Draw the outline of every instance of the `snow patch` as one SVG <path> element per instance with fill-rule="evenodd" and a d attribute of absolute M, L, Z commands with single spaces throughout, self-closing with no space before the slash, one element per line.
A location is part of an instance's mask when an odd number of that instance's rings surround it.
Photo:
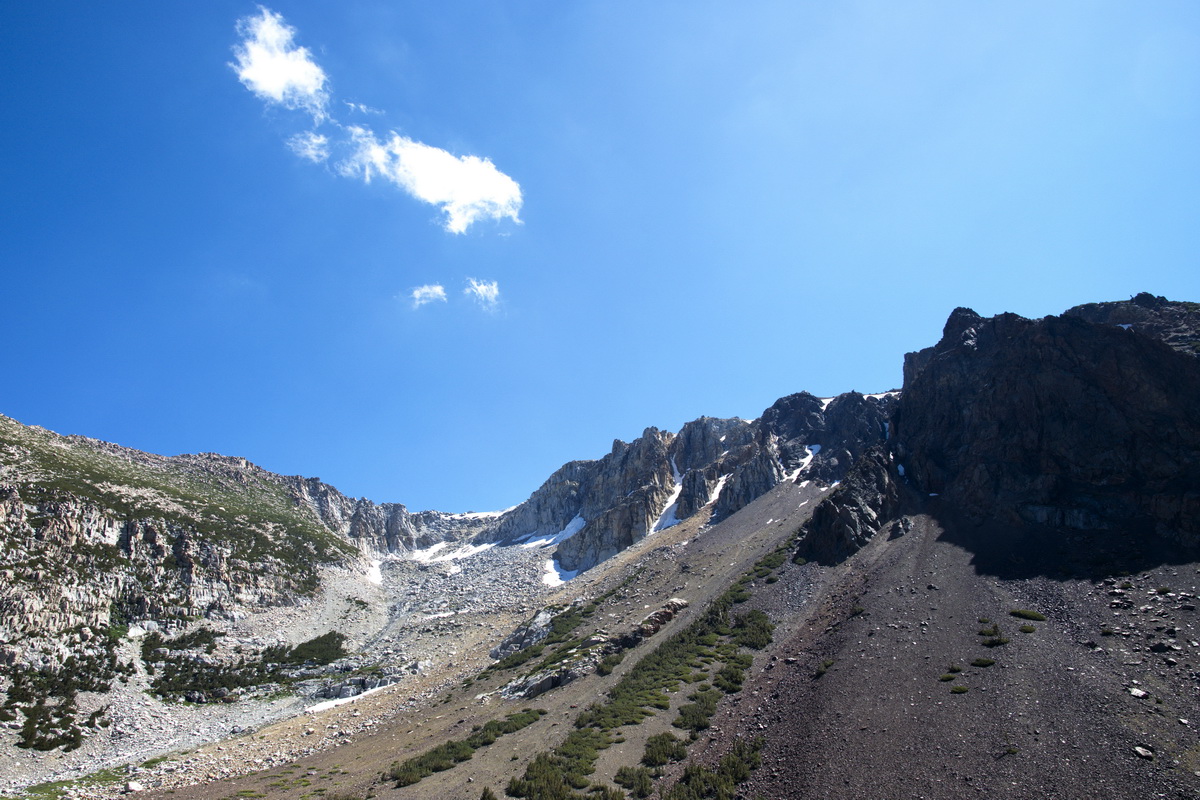
<path fill-rule="evenodd" d="M 521 549 L 530 549 L 555 545 L 579 532 L 586 525 L 586 521 L 577 513 L 574 518 L 559 532 L 551 536 L 530 540 L 529 537 L 535 534 L 530 534 L 522 538 L 528 540 L 520 543 Z"/>
<path fill-rule="evenodd" d="M 901 395 L 900 389 L 887 392 L 863 395 L 864 397 L 874 399 L 881 399 L 887 397 L 897 397 Z"/>
<path fill-rule="evenodd" d="M 798 467 L 790 473 L 785 475 L 785 480 L 789 482 L 794 482 L 802 472 L 808 468 L 814 456 L 819 453 L 822 445 L 816 444 L 806 445 L 807 454 Z"/>
<path fill-rule="evenodd" d="M 905 475 L 905 469 L 903 464 L 897 464 L 897 468 L 899 476 L 904 477 Z"/>
<path fill-rule="evenodd" d="M 579 571 L 570 571 L 561 569 L 554 558 L 546 560 L 544 567 L 544 573 L 542 577 L 543 584 L 553 587 L 561 585 L 577 576 Z"/>
<path fill-rule="evenodd" d="M 1119 327 L 1125 330 L 1129 330 L 1132 328 L 1132 324 L 1118 324 L 1117 327 Z"/>
<path fill-rule="evenodd" d="M 517 507 L 514 506 L 500 511 L 474 512 L 469 512 L 448 514 L 447 516 L 453 519 L 486 519 L 497 518 Z"/>
<path fill-rule="evenodd" d="M 725 485 L 732 473 L 726 473 L 719 478 L 706 503 L 706 505 L 714 503 L 718 500 L 721 493 Z"/>
<path fill-rule="evenodd" d="M 339 706 L 356 701 L 365 696 L 383 690 L 394 683 L 367 690 L 357 695 L 351 697 L 335 699 L 322 702 L 306 708 L 303 713 L 306 714 L 313 714 Z"/>
<path fill-rule="evenodd" d="M 367 580 L 374 585 L 382 585 L 382 571 L 381 567 L 382 561 L 378 560 L 374 560 L 368 569 L 367 574 Z"/>
<path fill-rule="evenodd" d="M 821 410 L 824 411 L 828 406 L 835 398 L 831 397 L 829 398 L 820 398 L 821 404 Z"/>
<path fill-rule="evenodd" d="M 490 549 L 496 546 L 494 542 L 477 545 L 469 545 L 445 554 L 438 554 L 449 545 L 445 542 L 440 542 L 426 549 L 412 551 L 412 558 L 425 564 L 441 563 L 466 558 Z"/>
<path fill-rule="evenodd" d="M 670 461 L 674 483 L 674 488 L 663 511 L 649 530 L 653 533 L 674 526 L 680 522 L 676 515 L 678 499 L 682 491 L 682 476 L 678 470 L 674 456 L 671 456 Z"/>

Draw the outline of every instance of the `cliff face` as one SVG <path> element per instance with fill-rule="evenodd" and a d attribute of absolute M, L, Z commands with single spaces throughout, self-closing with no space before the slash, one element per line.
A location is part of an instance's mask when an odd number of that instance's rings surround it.
<path fill-rule="evenodd" d="M 1200 306 L 1141 295 L 1128 302 L 1082 305 L 1058 317 L 1031 320 L 1007 313 L 986 320 L 967 308 L 953 311 L 938 345 L 905 357 L 905 388 L 892 416 L 891 464 L 864 459 L 851 472 L 856 482 L 905 481 L 922 494 L 936 494 L 968 519 L 1063 529 L 1125 531 L 1132 536 L 1153 532 L 1187 546 L 1200 545 L 1200 360 L 1194 356 L 1200 336 Z M 846 552 L 845 542 L 863 541 L 861 519 L 874 515 L 883 520 L 884 491 L 864 503 L 874 513 L 849 517 L 831 505 L 848 499 L 830 497 L 831 508 L 813 515 L 809 547 L 821 553 Z"/>
<path fill-rule="evenodd" d="M 484 530 L 497 515 L 479 514 L 450 514 L 437 511 L 409 512 L 404 505 L 397 503 L 378 504 L 363 498 L 348 498 L 335 488 L 316 479 L 291 476 L 280 478 L 296 507 L 310 509 L 325 528 L 352 543 L 365 555 L 377 557 L 431 547 L 440 542 L 452 542 L 468 538 Z"/>
<path fill-rule="evenodd" d="M 912 481 L 924 491 L 940 493 L 975 518 L 998 517 L 1083 530 L 1145 524 L 1179 541 L 1197 542 L 1200 528 L 1200 361 L 1151 337 L 1116 325 L 1091 323 L 1076 314 L 1033 321 L 1008 314 L 985 320 L 957 311 L 924 368 L 914 376 L 895 417 L 897 454 Z"/>
<path fill-rule="evenodd" d="M 732 514 L 787 479 L 840 480 L 860 454 L 886 437 L 886 419 L 896 393 L 868 397 L 853 392 L 825 401 L 804 392 L 777 400 L 758 420 L 702 418 L 685 424 L 677 435 L 651 428 L 632 444 L 617 442 L 609 455 L 595 462 L 576 462 L 566 467 L 485 535 L 500 539 L 552 537 L 578 518 L 584 527 L 559 544 L 556 557 L 562 570 L 585 570 L 656 531 L 704 511 L 713 522 Z"/>

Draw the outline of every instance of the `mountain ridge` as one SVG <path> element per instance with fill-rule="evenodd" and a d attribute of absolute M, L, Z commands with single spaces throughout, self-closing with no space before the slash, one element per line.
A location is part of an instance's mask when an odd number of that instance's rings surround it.
<path fill-rule="evenodd" d="M 1055 580 L 1098 581 L 1118 571 L 1192 563 L 1197 542 L 1200 363 L 1195 346 L 1199 306 L 1141 294 L 1129 301 L 1081 306 L 1033 321 L 1008 313 L 986 319 L 963 307 L 951 313 L 939 342 L 906 358 L 902 391 L 821 399 L 802 392 L 779 399 L 755 420 L 698 418 L 674 433 L 651 428 L 598 459 L 567 462 L 521 504 L 498 514 L 450 515 L 349 498 L 318 480 L 274 475 L 241 459 L 212 455 L 161 457 L 0 421 L 0 527 L 25 555 L 0 565 L 8 579 L 0 610 L 18 609 L 31 629 L 38 616 L 68 635 L 58 649 L 13 648 L 6 633 L 0 660 L 13 676 L 32 663 L 49 670 L 69 656 L 108 659 L 117 680 L 175 667 L 170 647 L 133 657 L 121 623 L 163 631 L 172 647 L 212 625 L 219 634 L 274 602 L 297 622 L 289 633 L 345 630 L 362 655 L 340 662 L 354 679 L 318 689 L 327 698 L 399 678 L 394 665 L 412 658 L 412 674 L 462 676 L 462 649 L 479 659 L 513 629 L 577 606 L 542 604 L 591 595 L 623 578 L 607 617 L 622 613 L 627 625 L 677 593 L 710 600 L 730 576 L 753 565 L 737 584 L 778 626 L 813 629 L 791 658 L 825 673 L 822 660 L 851 659 L 855 640 L 819 632 L 861 628 L 852 584 L 861 578 L 876 598 L 894 590 L 876 582 L 894 581 L 915 593 L 914 574 L 929 575 L 927 593 L 954 586 L 956 617 L 981 585 L 998 598 L 1014 595 L 1056 596 Z M 163 567 L 139 588 L 143 575 L 98 571 L 99 582 L 82 578 L 99 545 L 125 552 L 128 563 Z M 58 578 L 49 555 L 83 559 L 63 586 L 73 592 L 66 606 L 50 610 L 30 587 Z M 271 626 L 261 626 L 215 651 L 182 656 L 219 665 L 273 641 Z M 606 623 L 579 640 L 566 640 L 544 664 L 610 641 Z M 771 697 L 791 698 L 798 689 L 788 682 L 771 685 L 775 657 L 757 672 Z M 594 680 L 589 668 L 529 677 L 540 685 Z M 79 719 L 44 741 L 103 738 Z M 1184 647 L 1165 627 L 1145 633 L 1167 657 Z M 1091 617 L 1097 591 L 1071 589 L 1068 605 Z M 972 573 L 939 575 L 933 561 L 961 568 L 966 552 Z M 1074 660 L 1056 639 L 1038 658 Z M 313 667 L 292 677 L 329 682 L 329 673 Z M 1160 731 L 1151 740 L 1165 752 L 1180 739 Z M 770 796 L 792 796 L 773 779 L 760 778 Z M 870 674 L 900 686 L 911 678 L 881 670 Z M 770 723 L 801 737 L 785 712 Z M 727 708 L 747 719 L 742 695 L 734 695 Z M 1159 587 L 1193 596 L 1164 574 Z M 88 592 L 110 594 L 109 616 Z M 820 717 L 830 741 L 840 735 L 830 718 Z M 220 695 L 252 706 L 254 693 Z M 820 774 L 806 774 L 807 785 L 828 789 Z M 724 722 L 713 747 L 731 745 Z M 163 582 L 169 557 L 180 580 Z M 75 695 L 50 703 L 65 714 Z M 828 756 L 821 742 L 806 740 L 810 751 Z M 88 626 L 70 616 L 89 609 Z M 5 714 L 32 710 L 9 703 Z M 230 541 L 229 525 L 245 536 Z"/>

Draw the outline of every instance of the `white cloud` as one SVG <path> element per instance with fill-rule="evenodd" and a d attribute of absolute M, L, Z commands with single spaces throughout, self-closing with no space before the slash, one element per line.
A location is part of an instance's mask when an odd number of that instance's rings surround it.
<path fill-rule="evenodd" d="M 288 146 L 297 155 L 317 163 L 324 161 L 329 157 L 329 140 L 327 136 L 309 131 L 292 136 L 288 141 Z"/>
<path fill-rule="evenodd" d="M 455 156 L 444 150 L 418 142 L 393 132 L 389 140 L 381 142 L 371 130 L 351 125 L 350 130 L 354 153 L 339 166 L 343 174 L 357 176 L 368 182 L 377 175 L 389 180 L 417 199 L 440 207 L 446 215 L 445 227 L 449 232 L 462 233 L 473 223 L 484 218 L 501 219 L 507 217 L 518 223 L 522 199 L 520 188 L 516 181 L 498 170 L 489 159 L 472 156 Z"/>
<path fill-rule="evenodd" d="M 348 108 L 359 113 L 368 114 L 382 115 L 384 112 L 361 103 L 357 103 L 348 101 L 343 101 Z"/>
<path fill-rule="evenodd" d="M 294 29 L 285 23 L 282 16 L 261 6 L 259 16 L 244 18 L 238 21 L 237 29 L 243 40 L 234 48 L 237 64 L 233 66 L 243 84 L 262 99 L 293 109 L 303 109 L 319 120 L 324 119 L 328 96 L 325 88 L 327 79 L 323 69 L 313 61 L 307 48 L 293 46 Z"/>
<path fill-rule="evenodd" d="M 484 308 L 488 310 L 494 310 L 498 304 L 500 292 L 496 281 L 481 281 L 474 278 L 468 278 L 468 285 L 463 293 L 474 298 Z"/>
<path fill-rule="evenodd" d="M 337 164 L 340 174 L 369 182 L 376 176 L 386 179 L 417 199 L 440 208 L 445 214 L 444 229 L 461 234 L 477 220 L 507 218 L 518 224 L 523 195 L 517 182 L 497 169 L 489 159 L 472 155 L 458 156 L 393 132 L 382 142 L 370 128 L 343 125 L 328 114 L 330 102 L 325 71 L 312 59 L 309 49 L 294 45 L 295 30 L 279 14 L 260 6 L 258 15 L 240 19 L 236 27 L 242 39 L 233 48 L 238 63 L 231 65 L 244 85 L 264 101 L 311 114 L 317 124 L 327 123 L 334 132 L 329 136 L 311 131 L 296 134 L 286 141 L 290 149 L 300 157 L 318 163 L 328 160 L 335 149 L 350 154 Z M 367 114 L 383 113 L 364 104 L 342 101 L 352 112 Z"/>
<path fill-rule="evenodd" d="M 435 284 L 431 285 L 425 285 L 415 288 L 410 294 L 414 308 L 418 308 L 425 304 L 436 301 L 447 302 L 447 295 L 443 286 Z"/>

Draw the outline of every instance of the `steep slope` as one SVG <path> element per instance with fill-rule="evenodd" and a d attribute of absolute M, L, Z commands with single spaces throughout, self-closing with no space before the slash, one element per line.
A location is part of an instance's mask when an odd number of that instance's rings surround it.
<path fill-rule="evenodd" d="M 1194 689 L 1198 558 L 1196 528 L 1200 482 L 1200 366 L 1190 346 L 1197 332 L 1194 306 L 1142 295 L 1127 303 L 1102 304 L 1035 321 L 1007 314 L 986 320 L 964 308 L 952 313 L 940 343 L 906 358 L 905 382 L 887 445 L 863 456 L 805 524 L 796 557 L 820 560 L 818 601 L 793 618 L 768 596 L 754 599 L 787 629 L 775 652 L 787 667 L 759 671 L 715 722 L 720 731 L 697 756 L 708 764 L 734 745 L 730 731 L 751 729 L 764 735 L 763 765 L 743 791 L 773 798 L 873 796 L 919 797 L 1193 797 L 1200 790 L 1195 725 L 1200 708 Z"/>

